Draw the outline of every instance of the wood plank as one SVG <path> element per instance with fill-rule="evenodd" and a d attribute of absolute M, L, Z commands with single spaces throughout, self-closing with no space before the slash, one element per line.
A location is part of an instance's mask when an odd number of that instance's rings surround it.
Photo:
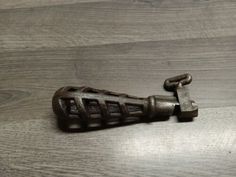
<path fill-rule="evenodd" d="M 69 5 L 58 5 L 46 7 L 42 7 L 19 9 L 12 9 L 0 10 L 0 51 L 17 50 L 21 50 L 46 48 L 84 46 L 117 43 L 122 43 L 142 41 L 151 41 L 170 40 L 194 38 L 206 38 L 228 36 L 232 36 L 236 35 L 236 2 L 232 1 L 223 1 L 219 0 L 209 1 L 183 1 L 179 0 L 175 1 L 165 0 L 167 1 L 123 1 L 101 2 L 81 3 Z"/>
<path fill-rule="evenodd" d="M 0 0 L 0 177 L 20 177 L 57 176 L 62 177 L 93 176 L 165 176 L 169 177 L 184 176 L 192 177 L 199 176 L 207 177 L 211 176 L 236 177 L 235 165 L 236 161 L 236 93 L 235 89 L 236 83 L 236 29 L 236 2 L 229 0 L 224 1 L 220 0 L 203 1 L 189 0 L 106 0 L 67 0 L 37 0 L 33 1 L 25 0 Z M 57 127 L 56 118 L 51 109 L 51 98 L 56 89 L 68 85 L 82 86 L 83 85 L 146 97 L 153 94 L 172 94 L 163 90 L 162 85 L 165 78 L 189 71 L 193 76 L 193 82 L 189 88 L 192 98 L 200 105 L 199 116 L 192 123 L 177 123 L 174 117 L 167 121 L 140 124 L 84 133 L 63 133 Z"/>
<path fill-rule="evenodd" d="M 71 4 L 82 3 L 99 2 L 106 1 L 110 1 L 108 0 L 65 0 L 33 0 L 35 1 L 29 0 L 0 0 L 0 10 L 5 9 L 13 9 L 24 8 L 41 7 L 49 6 L 62 5 Z"/>
<path fill-rule="evenodd" d="M 236 126 L 236 120 L 234 116 L 236 113 L 236 107 L 230 107 L 226 108 L 222 108 L 200 109 L 200 117 L 191 123 L 178 123 L 170 121 L 166 122 L 158 122 L 150 124 L 140 124 L 86 133 L 81 133 L 67 134 L 56 130 L 55 123 L 49 108 L 32 115 L 30 120 L 24 120 L 24 117 L 27 113 L 19 115 L 12 123 L 0 123 L 0 169 L 2 177 L 13 176 L 17 177 L 28 176 L 56 176 L 61 177 L 84 176 L 115 176 L 119 177 L 126 176 L 165 176 L 169 177 L 182 176 L 194 177 L 199 175 L 205 177 L 211 176 L 234 177 L 236 173 L 235 165 L 236 157 L 236 136 L 235 132 Z"/>
<path fill-rule="evenodd" d="M 120 92 L 126 92 L 132 95 L 143 96 L 148 96 L 154 94 L 171 94 L 164 91 L 162 87 L 164 79 L 181 73 L 190 72 L 193 76 L 194 80 L 189 89 L 193 98 L 198 102 L 201 108 L 229 106 L 236 106 L 236 92 L 234 88 L 236 87 L 236 64 L 235 55 L 236 37 L 223 38 L 201 39 L 197 39 L 155 42 L 147 42 L 120 44 L 97 46 L 35 51 L 15 52 L 4 52 L 0 54 L 1 88 L 1 95 L 3 95 L 3 100 L 0 109 L 5 112 L 9 112 L 13 109 L 20 111 L 22 106 L 33 111 L 36 109 L 43 109 L 48 106 L 50 106 L 51 98 L 55 90 L 63 86 L 70 85 L 81 86 L 83 85 Z"/>

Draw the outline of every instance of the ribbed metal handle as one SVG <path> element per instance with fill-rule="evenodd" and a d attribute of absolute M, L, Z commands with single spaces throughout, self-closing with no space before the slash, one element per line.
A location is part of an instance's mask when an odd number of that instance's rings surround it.
<path fill-rule="evenodd" d="M 140 120 L 142 117 L 147 116 L 147 109 L 148 103 L 147 99 L 130 96 L 126 94 L 121 94 L 108 91 L 104 90 L 100 90 L 87 87 L 63 87 L 56 92 L 53 98 L 53 109 L 59 119 L 66 121 L 68 120 L 78 122 L 79 125 L 82 126 L 81 128 L 102 126 L 118 124 L 126 122 L 131 122 Z"/>

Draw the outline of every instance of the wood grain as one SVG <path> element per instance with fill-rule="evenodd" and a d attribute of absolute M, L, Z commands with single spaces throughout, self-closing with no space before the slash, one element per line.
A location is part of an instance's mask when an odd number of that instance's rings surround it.
<path fill-rule="evenodd" d="M 235 23 L 236 5 L 234 1 L 211 0 L 207 1 L 197 0 L 162 0 L 154 1 L 130 0 L 126 1 L 120 0 L 91 0 L 87 1 L 79 0 L 62 1 L 64 0 L 9 1 L 1 0 L 0 6 L 0 177 L 51 176 L 71 177 L 76 176 L 162 176 L 176 177 L 181 176 L 209 176 L 232 177 L 236 176 L 236 90 L 236 36 Z M 162 89 L 163 79 L 186 72 L 193 74 L 193 82 L 189 87 L 191 97 L 199 103 L 200 110 L 199 117 L 192 123 L 177 123 L 174 117 L 167 121 L 148 124 L 139 124 L 123 127 L 85 133 L 64 133 L 57 129 L 56 120 L 51 108 L 51 98 L 56 89 L 68 85 L 79 86 L 83 85 L 146 97 L 153 94 L 170 94 Z"/>
<path fill-rule="evenodd" d="M 13 0 L 0 0 L 0 9 L 13 9 L 28 8 L 43 7 L 59 5 L 75 4 L 80 3 L 86 3 L 97 2 L 110 1 L 108 0 L 65 0 L 33 0 L 35 1 L 27 0 L 17 0 L 19 1 Z"/>
<path fill-rule="evenodd" d="M 117 1 L 82 3 L 30 8 L 6 9 L 0 11 L 0 35 L 1 37 L 0 50 L 24 50 L 44 48 L 66 47 L 96 45 L 116 43 L 138 42 L 143 41 L 150 41 L 171 40 L 191 38 L 208 38 L 224 36 L 235 36 L 236 21 L 235 17 L 236 7 L 236 2 L 232 1 L 223 1 L 219 0 L 209 1 L 198 1 L 180 0 L 174 1 L 166 0 L 164 1 Z"/>

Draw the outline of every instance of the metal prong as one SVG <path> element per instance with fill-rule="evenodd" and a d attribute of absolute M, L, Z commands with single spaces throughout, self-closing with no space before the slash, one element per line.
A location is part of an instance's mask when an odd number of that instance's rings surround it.
<path fill-rule="evenodd" d="M 190 74 L 186 73 L 186 74 L 179 75 L 171 78 L 166 79 L 164 83 L 164 88 L 169 91 L 174 91 L 179 85 L 183 85 L 181 86 L 185 85 L 190 84 L 192 80 L 192 76 Z"/>

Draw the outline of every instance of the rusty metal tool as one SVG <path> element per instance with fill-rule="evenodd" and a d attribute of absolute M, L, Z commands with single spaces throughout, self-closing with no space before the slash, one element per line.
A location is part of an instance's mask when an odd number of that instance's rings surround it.
<path fill-rule="evenodd" d="M 190 99 L 189 93 L 185 85 L 190 84 L 192 80 L 192 76 L 189 74 L 185 74 L 177 76 L 165 80 L 164 84 L 164 88 L 168 91 L 174 92 L 173 96 L 168 96 L 154 95 L 144 98 L 136 97 L 121 93 L 117 93 L 105 90 L 101 90 L 88 87 L 73 87 L 71 86 L 63 87 L 56 91 L 52 100 L 53 111 L 57 116 L 60 128 L 64 130 L 87 130 L 95 128 L 101 128 L 135 122 L 149 122 L 158 120 L 175 115 L 177 116 L 180 121 L 192 121 L 194 117 L 198 116 L 198 106 L 194 101 Z"/>

